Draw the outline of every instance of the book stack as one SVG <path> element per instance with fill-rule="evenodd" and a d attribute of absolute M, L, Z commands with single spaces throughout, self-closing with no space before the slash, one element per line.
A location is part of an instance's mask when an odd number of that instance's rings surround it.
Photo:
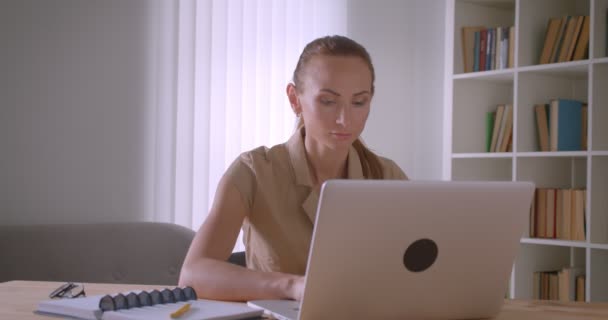
<path fill-rule="evenodd" d="M 497 106 L 496 110 L 486 113 L 486 152 L 508 152 L 512 151 L 513 112 L 513 106 L 501 104 Z"/>
<path fill-rule="evenodd" d="M 541 64 L 561 62 L 586 59 L 588 57 L 589 33 L 589 27 L 590 21 L 589 16 L 563 16 L 549 19 L 547 26 L 543 48 L 540 55 L 539 62 Z"/>
<path fill-rule="evenodd" d="M 514 44 L 515 38 L 513 26 L 507 27 L 502 27 L 488 28 L 481 26 L 466 26 L 462 28 L 462 44 L 464 72 L 472 72 L 512 68 L 514 65 Z"/>
<path fill-rule="evenodd" d="M 578 151 L 587 149 L 587 117 L 588 108 L 586 103 L 580 101 L 564 99 L 554 99 L 548 104 L 539 104 L 535 105 L 535 112 L 537 128 L 539 151 Z"/>
<path fill-rule="evenodd" d="M 529 232 L 531 238 L 543 238 L 567 240 L 580 241 L 585 241 L 586 235 L 585 220 L 585 211 L 586 189 L 561 189 L 537 188 L 535 192 L 530 214 L 530 228 Z"/>
<path fill-rule="evenodd" d="M 533 276 L 533 295 L 534 299 L 546 300 L 573 301 L 585 301 L 585 281 L 584 268 L 575 267 L 571 268 L 563 268 L 563 270 L 535 272 Z"/>

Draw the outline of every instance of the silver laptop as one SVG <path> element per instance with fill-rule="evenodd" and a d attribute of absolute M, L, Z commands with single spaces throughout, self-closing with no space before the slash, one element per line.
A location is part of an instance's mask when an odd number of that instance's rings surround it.
<path fill-rule="evenodd" d="M 334 180 L 325 183 L 322 187 L 307 267 L 304 296 L 301 302 L 286 300 L 260 300 L 248 302 L 250 306 L 264 309 L 276 318 L 293 320 L 326 319 L 466 319 L 493 317 L 500 311 L 508 285 L 509 277 L 527 222 L 535 185 L 527 182 L 437 182 Z"/>

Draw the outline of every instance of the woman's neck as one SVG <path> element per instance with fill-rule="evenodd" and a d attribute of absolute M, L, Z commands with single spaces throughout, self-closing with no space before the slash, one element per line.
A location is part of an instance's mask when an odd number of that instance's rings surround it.
<path fill-rule="evenodd" d="M 319 188 L 325 180 L 334 179 L 347 178 L 347 168 L 348 148 L 341 149 L 330 149 L 324 146 L 313 139 L 306 136 L 304 140 L 306 154 L 312 175 L 313 185 L 315 188 Z"/>

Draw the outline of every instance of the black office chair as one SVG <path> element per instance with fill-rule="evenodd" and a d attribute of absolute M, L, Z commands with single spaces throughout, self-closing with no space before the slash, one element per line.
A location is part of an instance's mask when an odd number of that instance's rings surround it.
<path fill-rule="evenodd" d="M 241 266 L 246 267 L 246 258 L 244 250 L 239 252 L 233 252 L 228 259 L 228 262 Z"/>

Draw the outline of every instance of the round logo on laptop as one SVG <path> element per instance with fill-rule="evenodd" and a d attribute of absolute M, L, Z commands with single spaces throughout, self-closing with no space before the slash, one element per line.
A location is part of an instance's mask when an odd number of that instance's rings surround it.
<path fill-rule="evenodd" d="M 408 246 L 404 254 L 403 258 L 403 262 L 407 270 L 414 272 L 420 272 L 424 271 L 433 265 L 437 258 L 438 254 L 438 247 L 434 241 L 430 239 L 419 239 Z"/>

